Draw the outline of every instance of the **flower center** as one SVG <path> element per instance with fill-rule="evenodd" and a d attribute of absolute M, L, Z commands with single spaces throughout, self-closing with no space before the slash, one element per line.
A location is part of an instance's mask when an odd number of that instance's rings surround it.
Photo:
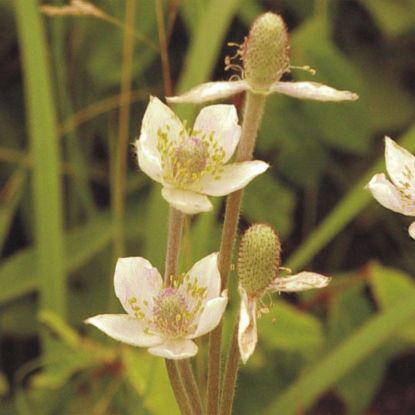
<path fill-rule="evenodd" d="M 169 338 L 177 338 L 187 334 L 190 324 L 192 320 L 190 311 L 184 297 L 178 292 L 176 288 L 169 287 L 162 290 L 154 300 L 153 313 L 153 324 L 155 331 L 160 333 Z"/>
<path fill-rule="evenodd" d="M 192 186 L 199 181 L 207 174 L 211 174 L 213 177 L 218 179 L 223 171 L 223 161 L 225 154 L 224 149 L 218 145 L 213 133 L 207 134 L 200 131 L 187 131 L 184 128 L 180 133 L 179 137 L 174 140 L 170 139 L 170 128 L 166 125 L 165 130 L 159 129 L 157 133 L 157 148 L 161 156 L 161 163 L 165 180 L 177 187 L 185 189 Z"/>

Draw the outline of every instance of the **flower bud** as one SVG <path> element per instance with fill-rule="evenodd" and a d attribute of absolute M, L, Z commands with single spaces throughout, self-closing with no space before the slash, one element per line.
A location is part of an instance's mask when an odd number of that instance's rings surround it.
<path fill-rule="evenodd" d="M 244 288 L 248 295 L 261 296 L 271 283 L 276 277 L 280 264 L 280 259 L 281 247 L 279 238 L 275 231 L 269 226 L 265 224 L 255 224 L 248 229 L 244 234 L 241 241 L 238 256 L 237 268 L 240 284 Z"/>
<path fill-rule="evenodd" d="M 289 60 L 288 51 L 289 47 L 288 40 L 288 34 L 284 22 L 280 16 L 274 13 L 268 12 L 260 16 L 254 21 L 249 34 L 245 41 L 242 51 L 242 57 L 244 69 L 244 77 L 253 89 L 260 92 L 267 91 L 271 84 L 280 80 L 283 74 L 288 71 L 289 65 Z"/>

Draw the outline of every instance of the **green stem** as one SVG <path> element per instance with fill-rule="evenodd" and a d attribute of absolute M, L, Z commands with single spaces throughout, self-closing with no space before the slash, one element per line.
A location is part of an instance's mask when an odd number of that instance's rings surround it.
<path fill-rule="evenodd" d="M 218 266 L 222 281 L 222 289 L 227 288 L 228 277 L 231 265 L 233 248 L 238 226 L 240 209 L 243 196 L 243 189 L 242 189 L 227 196 L 224 223 L 222 233 L 219 256 Z M 235 162 L 247 161 L 252 159 L 257 134 L 262 117 L 266 97 L 262 95 L 258 95 L 248 91 L 246 96 L 246 100 L 240 141 L 236 155 Z M 220 324 L 215 330 L 211 332 L 209 343 L 208 373 L 207 392 L 207 411 L 209 415 L 217 415 L 219 407 L 220 391 L 221 340 L 222 334 L 222 327 Z"/>
<path fill-rule="evenodd" d="M 238 345 L 238 319 L 234 329 L 228 351 L 228 355 L 227 357 L 223 383 L 221 398 L 221 402 L 219 414 L 222 415 L 231 415 L 232 409 L 235 393 L 238 371 L 240 362 L 240 355 Z"/>
<path fill-rule="evenodd" d="M 164 282 L 166 286 L 170 286 L 172 277 L 176 274 L 178 265 L 180 249 L 181 242 L 184 224 L 185 215 L 183 213 L 172 207 L 170 207 L 169 214 L 168 232 L 165 264 L 164 275 Z"/>
<path fill-rule="evenodd" d="M 197 385 L 189 359 L 177 361 L 177 365 L 183 382 L 184 387 L 187 392 L 191 407 L 195 415 L 200 415 L 204 414 L 202 403 Z"/>
<path fill-rule="evenodd" d="M 165 359 L 166 367 L 170 382 L 178 405 L 182 415 L 192 415 L 192 412 L 189 401 L 186 395 L 182 380 L 181 378 L 175 361 L 167 359 Z"/>
<path fill-rule="evenodd" d="M 203 414 L 202 404 L 197 385 L 195 381 L 189 360 L 185 360 L 177 362 L 172 362 L 166 358 L 166 365 L 171 385 L 181 412 L 185 414 L 199 415 Z M 185 215 L 181 212 L 170 206 L 169 217 L 166 256 L 164 275 L 164 282 L 166 286 L 170 286 L 177 272 Z"/>

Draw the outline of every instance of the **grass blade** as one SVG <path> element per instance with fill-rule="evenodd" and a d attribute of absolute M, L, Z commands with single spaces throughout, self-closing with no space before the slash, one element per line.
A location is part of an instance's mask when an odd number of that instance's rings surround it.
<path fill-rule="evenodd" d="M 66 312 L 65 302 L 66 296 L 64 254 L 62 188 L 60 178 L 60 160 L 55 109 L 50 80 L 46 40 L 39 11 L 38 2 L 34 0 L 17 0 L 16 5 L 17 24 L 24 71 L 26 107 L 32 156 L 34 161 L 33 180 L 33 198 L 36 250 L 35 262 L 38 274 L 41 278 L 41 287 L 40 308 L 52 310 L 63 317 Z"/>

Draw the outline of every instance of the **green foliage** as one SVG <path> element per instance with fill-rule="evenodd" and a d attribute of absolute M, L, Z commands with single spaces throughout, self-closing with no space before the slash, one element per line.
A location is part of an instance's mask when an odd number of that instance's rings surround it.
<path fill-rule="evenodd" d="M 223 71 L 223 57 L 235 53 L 225 42 L 242 42 L 253 19 L 267 7 L 275 7 L 289 21 L 292 65 L 311 65 L 316 75 L 293 68 L 286 79 L 310 80 L 357 92 L 361 99 L 355 103 L 335 104 L 299 101 L 285 96 L 269 96 L 254 157 L 270 162 L 271 169 L 245 189 L 241 230 L 253 222 L 266 222 L 275 226 L 283 241 L 283 264 L 300 271 L 306 267 L 335 276 L 331 285 L 320 295 L 291 296 L 276 300 L 269 313 L 258 320 L 259 340 L 256 353 L 243 370 L 236 414 L 291 414 L 308 411 L 331 389 L 351 415 L 368 411 L 387 376 L 386 370 L 401 353 L 412 351 L 415 341 L 414 244 L 405 231 L 410 220 L 376 206 L 365 186 L 373 174 L 384 171 L 382 135 L 389 134 L 410 151 L 415 152 L 413 57 L 410 47 L 414 37 L 415 0 L 307 1 L 203 0 L 162 2 L 175 93 L 205 81 L 226 79 L 231 75 Z M 114 154 L 118 144 L 119 94 L 123 64 L 123 40 L 125 1 L 102 0 L 93 2 L 108 18 L 89 16 L 42 16 L 36 0 L 2 1 L 0 21 L 5 30 L 0 42 L 0 57 L 5 64 L 0 79 L 4 99 L 0 105 L 1 138 L 0 151 L 0 245 L 2 256 L 0 267 L 0 415 L 29 414 L 178 414 L 163 362 L 136 348 L 124 347 L 84 326 L 82 321 L 93 314 L 109 312 L 108 302 L 114 304 L 112 247 L 117 234 L 110 200 L 114 190 Z M 133 151 L 125 155 L 128 167 L 122 234 L 125 240 L 124 256 L 144 256 L 162 271 L 164 263 L 168 209 L 157 184 L 152 186 L 137 168 Z M 155 2 L 137 0 L 129 133 L 131 143 L 138 134 L 148 95 L 164 96 Z M 223 213 L 223 199 L 215 198 L 213 211 L 187 220 L 180 267 L 187 270 L 194 261 L 218 249 Z M 228 341 L 239 302 L 233 277 L 230 310 L 225 324 L 224 343 Z M 192 121 L 197 109 L 189 104 L 176 107 L 181 118 Z M 40 338 L 48 347 L 42 352 L 36 347 Z M 202 383 L 205 372 L 196 361 Z M 241 109 L 239 96 L 231 101 Z M 56 6 L 67 2 L 49 1 Z"/>

